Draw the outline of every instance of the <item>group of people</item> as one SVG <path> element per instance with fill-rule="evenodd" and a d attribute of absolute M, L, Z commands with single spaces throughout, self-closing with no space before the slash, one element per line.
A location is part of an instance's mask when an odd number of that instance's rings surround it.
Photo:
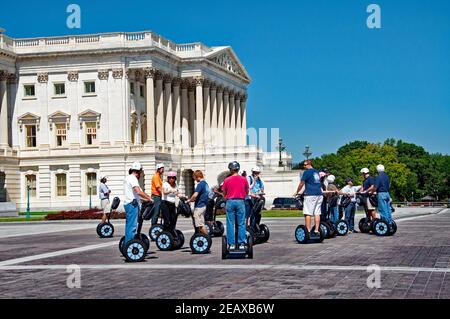
<path fill-rule="evenodd" d="M 326 169 L 319 171 L 314 168 L 311 160 L 304 161 L 304 172 L 294 196 L 304 194 L 303 212 L 305 217 L 305 223 L 308 230 L 311 230 L 311 219 L 314 218 L 315 227 L 313 231 L 318 235 L 321 218 L 325 213 L 329 217 L 330 221 L 334 223 L 338 221 L 340 214 L 339 210 L 342 206 L 344 210 L 343 216 L 348 223 L 350 232 L 357 232 L 354 223 L 357 201 L 357 195 L 360 194 L 364 196 L 364 204 L 366 206 L 369 217 L 373 219 L 377 217 L 376 209 L 368 199 L 368 195 L 373 194 L 377 194 L 378 214 L 389 223 L 392 221 L 391 200 L 389 192 L 390 182 L 389 176 L 385 172 L 385 167 L 381 164 L 377 166 L 378 177 L 374 177 L 370 175 L 370 170 L 367 168 L 360 169 L 364 179 L 362 186 L 355 186 L 352 177 L 345 180 L 345 186 L 339 189 L 335 183 L 336 177 Z M 345 202 L 345 205 L 339 205 Z"/>

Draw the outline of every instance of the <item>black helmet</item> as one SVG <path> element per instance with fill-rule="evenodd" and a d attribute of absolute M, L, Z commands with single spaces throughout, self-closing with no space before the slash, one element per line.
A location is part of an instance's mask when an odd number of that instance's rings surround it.
<path fill-rule="evenodd" d="M 240 164 L 236 161 L 231 162 L 228 166 L 228 169 L 231 171 L 239 171 L 240 169 Z"/>
<path fill-rule="evenodd" d="M 320 171 L 326 174 L 329 174 L 330 172 L 328 168 L 322 168 Z"/>

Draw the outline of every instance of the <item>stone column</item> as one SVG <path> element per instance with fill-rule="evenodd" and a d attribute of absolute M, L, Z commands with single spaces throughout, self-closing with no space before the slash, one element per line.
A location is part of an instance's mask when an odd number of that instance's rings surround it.
<path fill-rule="evenodd" d="M 217 140 L 218 136 L 217 130 L 218 126 L 218 117 L 217 102 L 216 104 L 217 98 L 217 87 L 214 83 L 211 86 L 210 96 L 211 114 L 211 138 L 210 143 L 215 146 L 219 144 Z"/>
<path fill-rule="evenodd" d="M 161 73 L 157 72 L 155 77 L 156 81 L 156 92 L 155 96 L 156 114 L 156 140 L 158 144 L 163 144 L 164 142 L 164 114 L 163 91 L 163 77 Z"/>
<path fill-rule="evenodd" d="M 246 104 L 247 96 L 245 93 L 241 98 L 241 107 L 242 125 L 242 140 L 241 142 L 243 146 L 246 146 L 247 144 L 247 125 Z"/>
<path fill-rule="evenodd" d="M 237 146 L 241 146 L 242 136 L 242 123 L 241 104 L 241 96 L 240 94 L 236 94 L 235 100 L 236 118 L 236 134 L 235 145 Z"/>
<path fill-rule="evenodd" d="M 224 145 L 228 147 L 229 145 L 230 124 L 230 115 L 229 100 L 230 102 L 229 95 L 229 91 L 226 87 L 223 94 L 223 108 L 224 116 L 223 120 L 224 122 L 223 137 Z"/>
<path fill-rule="evenodd" d="M 189 105 L 188 109 L 189 119 L 190 144 L 190 147 L 193 147 L 195 144 L 195 137 L 196 139 L 195 132 L 195 125 L 196 103 L 195 95 L 196 85 L 194 82 L 190 82 L 189 85 Z"/>
<path fill-rule="evenodd" d="M 147 143 L 149 144 L 155 142 L 155 104 L 154 83 L 155 69 L 151 68 L 146 68 L 144 71 L 146 79 L 146 102 L 147 124 Z"/>
<path fill-rule="evenodd" d="M 189 112 L 188 91 L 188 87 L 189 83 L 186 81 L 182 81 L 181 84 L 181 128 L 182 132 L 181 140 L 183 148 L 186 148 L 190 146 L 189 122 Z"/>
<path fill-rule="evenodd" d="M 195 130 L 196 134 L 196 142 L 195 146 L 200 147 L 204 145 L 204 122 L 203 116 L 204 118 L 203 97 L 203 88 L 204 78 L 200 77 L 196 77 L 195 79 L 196 89 L 196 121 L 195 126 L 196 126 Z"/>
<path fill-rule="evenodd" d="M 8 73 L 5 71 L 0 71 L 0 146 L 4 147 L 8 146 L 9 141 L 8 134 L 8 98 L 7 85 Z"/>
<path fill-rule="evenodd" d="M 172 93 L 172 78 L 169 74 L 164 77 L 165 88 L 164 89 L 164 101 L 165 119 L 164 123 L 165 131 L 165 142 L 169 145 L 173 144 L 173 116 Z"/>
<path fill-rule="evenodd" d="M 217 109 L 218 113 L 217 124 L 217 144 L 220 146 L 224 146 L 224 113 L 223 100 L 224 102 L 223 96 L 224 88 L 220 86 L 219 85 L 217 92 Z"/>
<path fill-rule="evenodd" d="M 211 126 L 211 114 L 210 95 L 210 91 L 211 83 L 207 80 L 204 81 L 203 90 L 203 95 L 204 117 L 204 129 L 203 133 L 204 137 L 204 141 L 206 145 L 210 145 L 211 143 L 211 134 L 210 130 Z"/>
<path fill-rule="evenodd" d="M 230 101 L 229 107 L 230 111 L 230 133 L 226 135 L 229 136 L 230 146 L 236 146 L 236 117 L 235 98 L 235 94 L 234 92 L 230 92 L 230 97 L 229 95 Z"/>
<path fill-rule="evenodd" d="M 172 83 L 173 87 L 173 97 L 174 119 L 174 144 L 178 146 L 182 145 L 181 144 L 181 110 L 180 91 L 180 87 L 181 79 L 179 78 L 175 78 Z"/>

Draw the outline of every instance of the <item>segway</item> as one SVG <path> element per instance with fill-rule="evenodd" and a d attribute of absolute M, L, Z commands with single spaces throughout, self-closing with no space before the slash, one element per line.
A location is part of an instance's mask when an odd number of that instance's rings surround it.
<path fill-rule="evenodd" d="M 128 262 L 140 262 L 144 260 L 150 247 L 150 239 L 146 235 L 141 232 L 144 220 L 148 220 L 150 217 L 154 206 L 154 202 L 146 201 L 148 202 L 143 202 L 140 210 L 138 216 L 138 225 L 136 234 L 134 239 L 129 241 L 130 242 L 125 243 L 125 236 L 122 237 L 119 243 L 119 249 Z"/>
<path fill-rule="evenodd" d="M 173 230 L 169 231 L 165 225 L 163 231 L 158 234 L 155 241 L 157 246 L 159 250 L 164 251 L 170 251 L 180 249 L 184 246 L 185 240 L 184 234 L 180 230 L 176 229 L 176 226 L 180 210 L 177 210 L 175 221 L 175 225 L 173 225 Z"/>
<path fill-rule="evenodd" d="M 372 221 L 371 226 L 371 231 L 377 236 L 383 237 L 384 236 L 390 236 L 394 235 L 397 231 L 397 225 L 393 219 L 391 223 L 387 222 L 382 216 L 381 218 L 377 218 Z M 378 201 L 377 194 L 370 194 L 368 199 L 371 203 L 373 207 L 378 207 Z M 395 210 L 392 206 L 392 204 L 390 204 L 391 212 L 394 212 Z"/>
<path fill-rule="evenodd" d="M 315 234 L 314 230 L 315 226 L 312 227 L 311 231 L 307 230 L 306 226 L 302 225 L 299 225 L 296 229 L 295 234 L 295 238 L 299 244 L 320 243 L 324 241 L 325 237 L 323 231 L 321 227 L 319 227 L 319 235 Z"/>
<path fill-rule="evenodd" d="M 149 236 L 152 241 L 156 241 L 157 237 L 164 231 L 164 228 L 161 215 L 160 217 L 159 215 L 159 222 L 156 224 L 151 226 L 150 230 L 149 231 Z"/>
<path fill-rule="evenodd" d="M 358 226 L 361 233 L 370 233 L 372 227 L 372 223 L 371 216 L 369 216 L 369 214 L 367 202 L 369 199 L 369 194 L 365 193 L 359 194 L 357 194 L 357 203 L 359 206 L 363 206 L 365 213 L 366 216 L 360 219 Z"/>
<path fill-rule="evenodd" d="M 110 217 L 111 213 L 117 209 L 119 207 L 120 203 L 120 199 L 116 196 L 113 200 L 112 205 L 111 203 L 110 211 L 107 215 L 107 222 L 98 224 L 97 229 L 96 228 L 97 233 L 100 238 L 112 238 L 114 234 L 114 227 L 110 221 Z"/>
<path fill-rule="evenodd" d="M 264 243 L 268 241 L 270 237 L 270 231 L 267 225 L 263 224 L 260 224 L 262 216 L 261 213 L 265 205 L 265 200 L 264 195 L 266 194 L 261 193 L 257 197 L 252 209 L 250 219 L 250 225 L 247 231 L 252 235 L 253 239 L 253 245 L 260 244 Z"/>
<path fill-rule="evenodd" d="M 190 240 L 190 248 L 193 254 L 206 254 L 210 253 L 210 250 L 212 245 L 212 241 L 210 236 L 204 234 L 199 232 L 199 228 L 195 226 L 195 222 L 192 210 L 190 206 L 187 202 L 187 198 L 181 197 L 177 210 L 177 214 L 192 219 L 194 230 L 194 234 Z M 183 234 L 178 230 L 178 236 L 181 236 Z M 184 242 L 184 235 L 183 240 Z"/>
<path fill-rule="evenodd" d="M 222 222 L 216 220 L 217 216 L 217 211 L 226 208 L 226 201 L 220 193 L 214 190 L 212 197 L 208 201 L 206 208 L 205 217 L 206 222 L 205 227 L 212 238 L 213 237 L 222 237 L 225 231 L 225 228 Z"/>
<path fill-rule="evenodd" d="M 237 226 L 238 224 L 236 219 L 235 224 L 235 245 L 236 249 L 231 250 L 228 244 L 227 236 L 222 236 L 222 260 L 231 259 L 253 259 L 253 237 L 250 232 L 246 231 L 247 243 L 245 250 L 240 250 L 237 242 L 238 236 L 238 228 Z"/>

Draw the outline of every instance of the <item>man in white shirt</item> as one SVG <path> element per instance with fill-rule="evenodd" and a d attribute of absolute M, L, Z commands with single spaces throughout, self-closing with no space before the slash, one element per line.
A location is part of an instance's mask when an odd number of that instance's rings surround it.
<path fill-rule="evenodd" d="M 153 201 L 151 196 L 142 191 L 139 184 L 139 179 L 143 171 L 142 165 L 138 162 L 134 162 L 129 170 L 129 174 L 126 178 L 124 182 L 124 189 L 125 197 L 124 206 L 126 213 L 125 238 L 125 243 L 127 243 L 135 238 L 136 232 L 141 198 L 149 201 Z"/>
<path fill-rule="evenodd" d="M 345 208 L 345 218 L 349 224 L 349 230 L 350 234 L 352 232 L 356 233 L 358 232 L 354 227 L 354 223 L 356 208 L 356 194 L 361 188 L 361 186 L 353 186 L 353 180 L 352 178 L 348 178 L 347 177 L 346 182 L 347 185 L 342 188 L 340 192 L 341 195 L 348 196 L 352 199 L 351 200 L 350 204 L 346 207 Z"/>

